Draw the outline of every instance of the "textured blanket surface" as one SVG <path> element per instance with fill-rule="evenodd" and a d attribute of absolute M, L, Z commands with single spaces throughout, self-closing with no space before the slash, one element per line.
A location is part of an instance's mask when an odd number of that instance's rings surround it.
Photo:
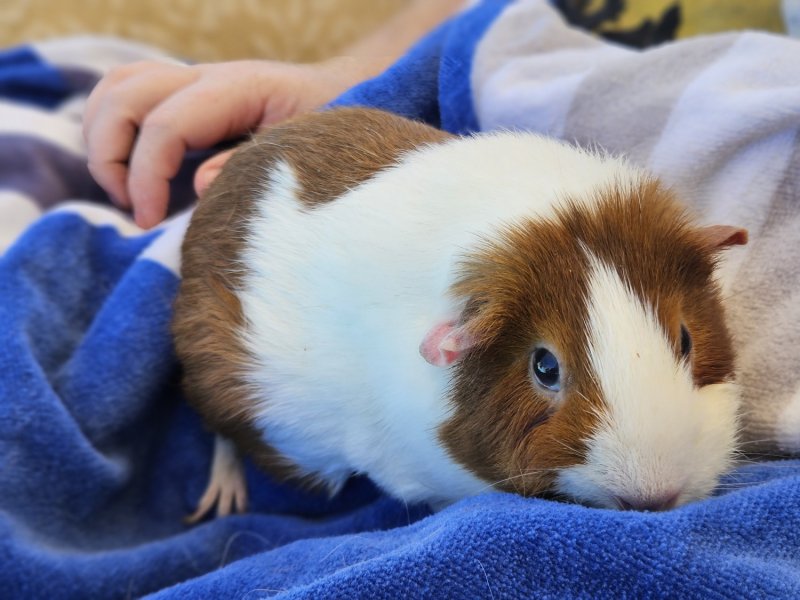
<path fill-rule="evenodd" d="M 338 103 L 378 106 L 461 133 L 498 128 L 524 128 L 623 153 L 655 171 L 688 200 L 704 220 L 748 226 L 753 242 L 730 255 L 721 274 L 741 361 L 747 447 L 766 454 L 729 475 L 713 498 L 661 514 L 607 511 L 492 492 L 456 504 L 436 514 L 386 498 L 364 478 L 354 478 L 335 498 L 313 495 L 273 482 L 248 466 L 252 512 L 189 526 L 182 523 L 204 489 L 213 439 L 182 399 L 168 326 L 179 275 L 178 249 L 187 216 L 179 214 L 158 230 L 143 233 L 108 205 L 86 170 L 79 120 L 87 91 L 102 72 L 114 64 L 159 54 L 151 49 L 105 40 L 70 40 L 19 48 L 0 54 L 0 598 L 407 598 L 686 598 L 800 598 L 800 461 L 773 459 L 772 454 L 800 451 L 798 260 L 800 181 L 800 41 L 751 32 L 687 40 L 640 52 L 623 49 L 569 28 L 545 2 L 488 0 L 433 32 L 386 74 L 347 93 Z M 176 211 L 192 197 L 187 176 L 175 180 Z"/>

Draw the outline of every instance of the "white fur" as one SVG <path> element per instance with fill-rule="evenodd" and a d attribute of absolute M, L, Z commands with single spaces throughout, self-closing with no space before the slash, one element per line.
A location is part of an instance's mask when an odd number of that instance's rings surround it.
<path fill-rule="evenodd" d="M 488 484 L 454 462 L 438 441 L 437 430 L 451 411 L 446 399 L 450 372 L 427 364 L 417 350 L 428 329 L 458 313 L 447 293 L 459 259 L 484 237 L 492 238 L 499 226 L 527 216 L 549 216 L 555 204 L 567 196 L 589 199 L 597 188 L 642 177 L 622 161 L 592 155 L 542 137 L 507 133 L 457 140 L 417 150 L 405 156 L 398 167 L 383 172 L 330 203 L 306 209 L 297 201 L 297 183 L 290 164 L 283 164 L 266 175 L 265 190 L 250 228 L 243 260 L 249 269 L 241 298 L 248 323 L 245 342 L 259 361 L 251 376 L 254 389 L 263 390 L 258 421 L 268 442 L 309 472 L 318 472 L 335 488 L 353 471 L 367 473 L 381 486 L 402 500 L 444 503 L 485 490 Z"/>
<path fill-rule="evenodd" d="M 615 497 L 633 501 L 657 500 L 679 494 L 678 503 L 706 496 L 716 485 L 718 476 L 728 467 L 734 445 L 738 397 L 734 384 L 718 384 L 696 389 L 687 363 L 677 363 L 668 338 L 653 313 L 653 307 L 644 305 L 614 269 L 590 254 L 591 265 L 588 324 L 590 363 L 606 404 L 599 413 L 600 425 L 589 439 L 587 463 L 564 470 L 558 478 L 559 491 L 579 500 L 604 507 L 616 507 Z"/>

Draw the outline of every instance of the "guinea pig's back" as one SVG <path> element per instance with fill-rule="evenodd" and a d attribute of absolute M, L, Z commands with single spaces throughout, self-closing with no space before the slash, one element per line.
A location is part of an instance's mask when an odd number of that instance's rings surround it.
<path fill-rule="evenodd" d="M 588 211 L 601 190 L 615 186 L 635 187 L 645 176 L 622 161 L 600 157 L 539 136 L 523 134 L 505 133 L 463 138 L 449 138 L 400 153 L 397 163 L 383 168 L 334 199 L 311 206 L 302 200 L 304 184 L 297 176 L 296 165 L 281 161 L 265 176 L 254 211 L 246 226 L 244 260 L 247 265 L 246 313 L 271 315 L 260 332 L 251 331 L 253 344 L 262 339 L 276 339 L 276 359 L 306 370 L 311 352 L 347 348 L 348 363 L 359 366 L 354 378 L 374 377 L 381 386 L 397 371 L 407 372 L 410 368 L 396 368 L 404 361 L 422 365 L 417 350 L 422 337 L 433 321 L 457 310 L 448 292 L 456 277 L 460 261 L 485 240 L 496 239 L 502 228 L 526 219 L 548 219 L 565 200 L 586 204 Z M 348 380 L 346 365 L 331 369 L 332 380 Z M 359 365 L 375 363 L 375 368 L 364 370 Z M 287 376 L 295 375 L 287 364 Z"/>

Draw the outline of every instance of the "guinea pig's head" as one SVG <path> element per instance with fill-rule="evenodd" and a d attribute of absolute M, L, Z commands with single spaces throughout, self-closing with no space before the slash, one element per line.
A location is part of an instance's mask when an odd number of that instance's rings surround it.
<path fill-rule="evenodd" d="M 604 190 L 593 202 L 565 202 L 550 219 L 514 223 L 465 257 L 459 278 L 451 290 L 463 308 L 459 317 L 431 328 L 420 349 L 429 363 L 452 368 L 451 415 L 438 431 L 439 439 L 454 459 L 497 488 L 526 495 L 553 496 L 599 507 L 661 511 L 710 494 L 723 473 L 731 467 L 736 445 L 738 396 L 734 378 L 734 357 L 714 270 L 719 253 L 728 246 L 746 243 L 746 231 L 726 226 L 699 227 L 669 193 L 652 180 L 630 187 Z"/>

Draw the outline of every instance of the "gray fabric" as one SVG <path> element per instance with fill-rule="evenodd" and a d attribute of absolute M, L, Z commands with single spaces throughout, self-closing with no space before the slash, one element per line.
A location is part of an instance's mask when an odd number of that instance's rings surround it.
<path fill-rule="evenodd" d="M 47 209 L 67 198 L 78 198 L 99 201 L 105 199 L 105 195 L 89 175 L 85 156 L 77 156 L 44 140 L 21 135 L 1 135 L 0 140 L 0 179 L 8 189 L 13 189 L 35 200 L 40 207 Z"/>
<path fill-rule="evenodd" d="M 616 154 L 624 154 L 640 164 L 646 162 L 669 119 L 670 111 L 689 82 L 699 75 L 708 62 L 716 59 L 729 48 L 733 39 L 720 37 L 712 43 L 669 45 L 655 49 L 643 55 L 631 50 L 632 57 L 645 56 L 650 60 L 639 68 L 632 69 L 628 58 L 616 61 L 610 61 L 601 68 L 593 71 L 584 79 L 573 100 L 563 137 L 583 145 L 601 142 L 604 149 Z M 637 90 L 648 90 L 647 98 L 642 98 Z"/>

